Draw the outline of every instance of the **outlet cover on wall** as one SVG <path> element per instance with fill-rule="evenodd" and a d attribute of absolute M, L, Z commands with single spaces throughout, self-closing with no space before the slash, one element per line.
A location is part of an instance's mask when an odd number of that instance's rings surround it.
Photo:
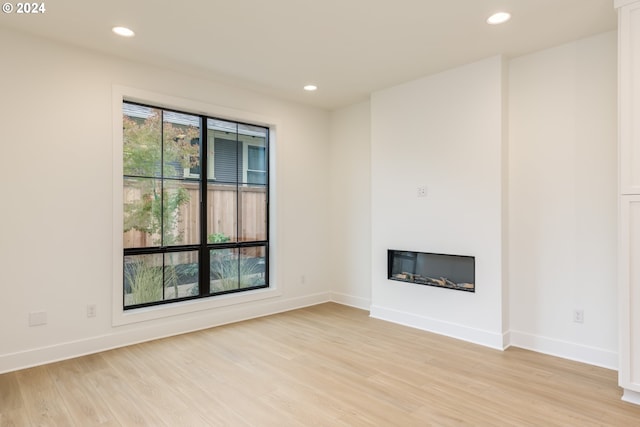
<path fill-rule="evenodd" d="M 88 318 L 95 317 L 96 317 L 97 310 L 97 306 L 94 304 L 88 304 L 86 308 L 87 309 L 87 313 L 86 313 Z"/>
<path fill-rule="evenodd" d="M 29 315 L 29 326 L 38 326 L 47 324 L 47 314 L 44 310 L 39 312 L 30 312 Z"/>
<path fill-rule="evenodd" d="M 427 195 L 427 187 L 425 186 L 421 186 L 417 188 L 417 196 L 420 197 L 426 197 Z"/>

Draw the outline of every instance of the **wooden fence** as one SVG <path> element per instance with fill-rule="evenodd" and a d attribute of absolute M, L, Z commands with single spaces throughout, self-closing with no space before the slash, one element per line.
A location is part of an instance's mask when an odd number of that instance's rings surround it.
<path fill-rule="evenodd" d="M 218 233 L 227 237 L 232 241 L 266 240 L 266 220 L 267 216 L 266 191 L 265 187 L 251 186 L 244 186 L 209 184 L 207 191 L 208 205 L 206 211 L 207 235 Z M 179 238 L 178 244 L 199 244 L 199 235 L 200 221 L 199 216 L 200 204 L 198 188 L 198 184 L 188 182 L 180 185 L 188 191 L 188 201 L 180 207 L 179 223 L 175 231 Z M 130 230 L 124 233 L 124 248 L 158 246 L 160 240 L 158 235 L 154 235 L 136 230 Z M 139 189 L 125 181 L 124 190 L 124 197 L 125 203 L 135 200 L 139 200 L 141 196 Z M 241 213 L 236 216 L 236 210 Z"/>

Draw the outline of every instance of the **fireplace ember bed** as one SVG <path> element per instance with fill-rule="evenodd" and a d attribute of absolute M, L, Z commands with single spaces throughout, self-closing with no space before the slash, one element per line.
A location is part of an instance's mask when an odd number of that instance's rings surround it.
<path fill-rule="evenodd" d="M 440 254 L 399 250 L 388 250 L 388 279 L 398 281 L 470 292 L 475 292 L 475 260 L 474 256 Z"/>

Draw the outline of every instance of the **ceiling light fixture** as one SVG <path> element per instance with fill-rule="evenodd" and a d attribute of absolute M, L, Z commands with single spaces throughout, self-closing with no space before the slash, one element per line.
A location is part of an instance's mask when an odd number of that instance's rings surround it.
<path fill-rule="evenodd" d="M 115 34 L 125 37 L 132 37 L 136 34 L 131 29 L 124 27 L 113 27 L 112 30 Z"/>
<path fill-rule="evenodd" d="M 303 89 L 306 91 L 313 91 L 317 90 L 317 86 L 316 85 L 308 84 L 310 85 L 305 85 Z"/>
<path fill-rule="evenodd" d="M 497 12 L 489 17 L 486 21 L 487 23 L 491 25 L 495 25 L 503 23 L 508 21 L 511 17 L 510 13 L 504 12 Z"/>

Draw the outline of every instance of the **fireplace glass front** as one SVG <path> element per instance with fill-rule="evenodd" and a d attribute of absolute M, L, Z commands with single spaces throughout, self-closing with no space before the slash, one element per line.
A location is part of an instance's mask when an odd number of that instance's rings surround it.
<path fill-rule="evenodd" d="M 388 279 L 399 281 L 471 292 L 475 292 L 475 258 L 471 256 L 438 254 L 397 250 L 388 250 Z"/>

